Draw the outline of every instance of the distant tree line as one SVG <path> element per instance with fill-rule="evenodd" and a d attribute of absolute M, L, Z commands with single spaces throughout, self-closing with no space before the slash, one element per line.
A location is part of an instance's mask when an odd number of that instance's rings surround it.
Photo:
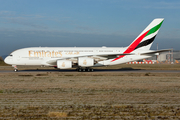
<path fill-rule="evenodd" d="M 4 61 L 4 60 L 0 55 L 0 66 L 7 66 L 7 65 Z"/>
<path fill-rule="evenodd" d="M 0 55 L 0 61 L 4 61 L 2 57 Z"/>

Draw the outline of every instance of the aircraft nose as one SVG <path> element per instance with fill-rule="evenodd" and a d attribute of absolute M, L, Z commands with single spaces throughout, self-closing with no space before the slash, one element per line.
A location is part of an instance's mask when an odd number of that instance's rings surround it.
<path fill-rule="evenodd" d="M 4 61 L 7 65 L 8 62 L 8 58 L 7 60 L 8 57 L 7 56 L 4 60 Z"/>
<path fill-rule="evenodd" d="M 7 56 L 4 60 L 4 61 L 6 64 L 10 64 L 10 58 L 8 57 Z"/>

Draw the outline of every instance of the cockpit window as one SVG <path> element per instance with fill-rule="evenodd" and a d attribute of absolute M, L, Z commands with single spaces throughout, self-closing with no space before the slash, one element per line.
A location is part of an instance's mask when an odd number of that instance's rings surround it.
<path fill-rule="evenodd" d="M 13 56 L 11 53 L 9 56 Z"/>

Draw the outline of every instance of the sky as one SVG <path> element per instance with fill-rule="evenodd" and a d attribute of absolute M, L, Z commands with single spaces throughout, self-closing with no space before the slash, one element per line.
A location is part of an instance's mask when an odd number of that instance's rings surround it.
<path fill-rule="evenodd" d="M 112 47 L 125 47 L 129 45 L 145 28 L 153 19 L 158 18 L 163 18 L 165 19 L 157 36 L 151 48 L 152 49 L 157 49 L 157 43 L 158 45 L 158 49 L 163 49 L 172 48 L 175 50 L 180 50 L 180 0 L 0 0 L 0 56 L 9 54 L 13 51 L 17 49 L 28 47 L 75 47 L 99 47 L 103 46 Z"/>

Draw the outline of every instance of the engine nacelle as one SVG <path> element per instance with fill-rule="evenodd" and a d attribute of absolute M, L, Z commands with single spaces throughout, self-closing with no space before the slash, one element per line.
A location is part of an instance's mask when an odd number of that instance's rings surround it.
<path fill-rule="evenodd" d="M 83 67 L 87 67 L 94 66 L 94 59 L 86 57 L 82 57 L 78 58 L 78 65 Z"/>
<path fill-rule="evenodd" d="M 64 60 L 58 60 L 57 63 L 57 68 L 61 69 L 65 69 L 72 68 L 72 61 Z"/>

